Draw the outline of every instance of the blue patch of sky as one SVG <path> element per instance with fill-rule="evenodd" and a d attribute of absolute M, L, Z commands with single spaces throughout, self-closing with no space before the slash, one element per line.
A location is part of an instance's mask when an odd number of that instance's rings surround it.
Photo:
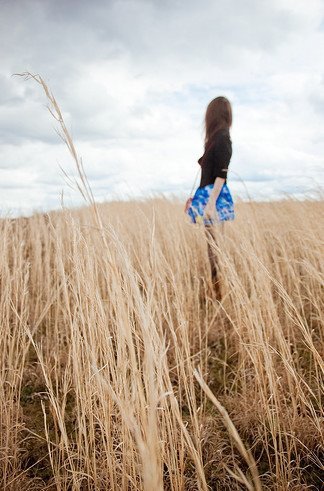
<path fill-rule="evenodd" d="M 318 28 L 320 31 L 324 31 L 324 18 L 322 18 L 318 26 Z"/>

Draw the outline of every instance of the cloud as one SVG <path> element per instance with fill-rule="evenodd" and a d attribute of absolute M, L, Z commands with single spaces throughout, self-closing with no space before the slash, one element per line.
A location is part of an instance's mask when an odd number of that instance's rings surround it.
<path fill-rule="evenodd" d="M 323 182 L 323 164 L 324 72 L 317 53 L 324 51 L 323 4 L 320 0 L 233 1 L 181 1 L 117 0 L 104 2 L 32 0 L 28 2 L 1 0 L 0 29 L 1 63 L 0 72 L 0 179 L 2 208 L 31 210 L 40 206 L 46 209 L 59 205 L 58 197 L 64 184 L 59 165 L 75 173 L 66 149 L 54 131 L 55 123 L 45 108 L 46 100 L 39 86 L 10 75 L 28 70 L 42 75 L 56 96 L 83 160 L 96 197 L 106 199 L 127 193 L 144 195 L 156 190 L 189 193 L 202 151 L 204 111 L 209 100 L 220 94 L 227 95 L 233 103 L 234 123 L 232 131 L 233 157 L 230 165 L 233 191 L 241 193 L 240 178 L 254 184 L 253 193 L 256 197 L 263 183 L 274 197 L 281 190 L 297 189 L 291 184 L 296 178 L 307 191 L 310 181 Z M 23 190 L 27 181 L 34 191 L 21 200 L 19 190 Z"/>

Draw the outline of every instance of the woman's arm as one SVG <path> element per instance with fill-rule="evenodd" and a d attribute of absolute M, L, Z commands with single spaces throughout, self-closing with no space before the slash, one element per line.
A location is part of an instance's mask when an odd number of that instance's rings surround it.
<path fill-rule="evenodd" d="M 232 153 L 232 145 L 230 137 L 228 131 L 222 131 L 219 135 L 218 141 L 214 149 L 214 174 L 215 178 L 214 185 L 212 190 L 207 204 L 205 208 L 205 215 L 214 216 L 216 212 L 216 206 L 215 208 L 216 201 L 221 191 L 222 187 L 225 182 L 227 176 L 227 172 Z"/>
<path fill-rule="evenodd" d="M 225 179 L 220 177 L 216 177 L 214 184 L 214 186 L 209 197 L 209 199 L 207 205 L 206 205 L 204 210 L 204 214 L 206 218 L 211 217 L 215 214 L 215 205 L 218 197 L 225 181 Z"/>

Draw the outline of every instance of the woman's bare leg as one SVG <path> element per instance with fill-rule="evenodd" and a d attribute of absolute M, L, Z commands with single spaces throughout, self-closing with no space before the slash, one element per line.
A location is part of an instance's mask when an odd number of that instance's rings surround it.
<path fill-rule="evenodd" d="M 205 228 L 207 240 L 207 245 L 208 257 L 210 265 L 211 272 L 211 276 L 213 288 L 216 296 L 216 299 L 220 301 L 222 297 L 221 290 L 219 274 L 219 266 L 217 256 L 214 248 L 212 243 L 217 243 L 216 236 L 216 232 L 214 226 L 206 226 Z M 219 232 L 223 231 L 223 222 L 221 225 L 222 227 L 219 227 Z"/>

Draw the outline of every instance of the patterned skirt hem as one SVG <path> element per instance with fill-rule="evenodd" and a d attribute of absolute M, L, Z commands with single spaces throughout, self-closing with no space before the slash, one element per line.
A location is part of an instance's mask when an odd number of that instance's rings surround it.
<path fill-rule="evenodd" d="M 186 212 L 190 218 L 191 223 L 198 223 L 206 226 L 210 226 L 223 221 L 230 221 L 235 219 L 233 199 L 226 183 L 225 182 L 215 204 L 217 220 L 204 218 L 204 209 L 209 199 L 209 197 L 213 188 L 213 184 L 208 185 L 197 189 L 192 199 L 192 201 Z"/>

